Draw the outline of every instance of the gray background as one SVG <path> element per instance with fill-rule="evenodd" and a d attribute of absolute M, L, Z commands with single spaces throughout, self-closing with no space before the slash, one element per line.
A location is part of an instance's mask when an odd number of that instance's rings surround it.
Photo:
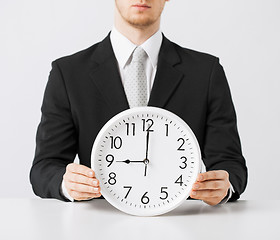
<path fill-rule="evenodd" d="M 171 0 L 166 6 L 162 19 L 161 29 L 169 39 L 183 46 L 215 55 L 219 57 L 227 75 L 236 109 L 238 118 L 238 125 L 244 153 L 249 170 L 249 180 L 246 192 L 242 195 L 242 199 L 255 199 L 266 197 L 272 199 L 280 199 L 278 170 L 280 166 L 278 157 L 280 129 L 279 125 L 280 121 L 279 95 L 280 85 L 279 80 L 280 30 L 280 0 L 210 0 L 191 1 L 187 0 Z M 93 0 L 50 0 L 46 1 L 30 0 L 15 0 L 5 1 L 1 0 L 0 17 L 0 71 L 1 75 L 0 86 L 0 134 L 1 168 L 0 180 L 1 184 L 0 197 L 35 197 L 29 183 L 29 172 L 34 155 L 36 130 L 40 119 L 40 109 L 44 90 L 50 70 L 50 63 L 57 58 L 70 54 L 85 48 L 103 39 L 111 29 L 113 23 L 114 1 L 110 0 L 101 1 Z"/>

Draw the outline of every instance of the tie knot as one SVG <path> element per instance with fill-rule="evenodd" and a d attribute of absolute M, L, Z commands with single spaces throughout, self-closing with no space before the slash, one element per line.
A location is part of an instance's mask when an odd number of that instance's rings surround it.
<path fill-rule="evenodd" d="M 142 47 L 138 46 L 134 51 L 132 57 L 132 61 L 140 62 L 143 63 L 147 56 L 146 52 L 145 51 Z"/>

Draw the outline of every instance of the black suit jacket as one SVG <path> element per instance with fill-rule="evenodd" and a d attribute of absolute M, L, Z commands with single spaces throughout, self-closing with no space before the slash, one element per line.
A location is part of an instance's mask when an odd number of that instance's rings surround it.
<path fill-rule="evenodd" d="M 35 156 L 30 174 L 30 180 L 35 194 L 44 198 L 54 198 L 66 200 L 61 194 L 60 187 L 67 163 L 72 163 L 77 153 L 81 164 L 91 167 L 91 150 L 95 139 L 99 131 L 108 120 L 118 113 L 129 108 L 110 40 L 109 35 L 102 41 L 87 49 L 70 56 L 64 57 L 53 62 L 42 105 L 42 118 L 37 130 Z M 176 114 L 187 122 L 195 134 L 200 145 L 203 160 L 207 170 L 225 170 L 229 172 L 230 181 L 235 191 L 231 200 L 236 200 L 245 189 L 247 181 L 247 170 L 241 149 L 236 123 L 236 116 L 225 74 L 218 58 L 210 55 L 183 48 L 163 37 L 163 40 L 159 55 L 157 72 L 151 93 L 148 105 L 164 108 Z"/>

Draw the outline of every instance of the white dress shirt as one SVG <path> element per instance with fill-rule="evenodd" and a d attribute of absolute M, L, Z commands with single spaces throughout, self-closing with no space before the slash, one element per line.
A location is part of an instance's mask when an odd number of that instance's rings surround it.
<path fill-rule="evenodd" d="M 119 70 L 122 82 L 124 83 L 127 78 L 127 67 L 131 62 L 132 58 L 132 54 L 134 50 L 137 46 L 129 40 L 123 35 L 114 27 L 110 35 L 110 38 L 113 50 L 118 63 Z M 148 56 L 148 58 L 144 65 L 146 75 L 147 83 L 147 99 L 149 99 L 157 68 L 158 57 L 163 38 L 160 30 L 159 30 L 154 34 L 142 44 L 140 46 L 144 49 Z"/>
<path fill-rule="evenodd" d="M 134 50 L 137 46 L 129 40 L 123 35 L 114 27 L 111 32 L 110 38 L 114 54 L 117 60 L 120 76 L 123 84 L 126 80 L 127 74 L 127 67 L 130 63 L 132 58 L 132 54 Z M 151 91 L 154 81 L 156 73 L 159 53 L 163 38 L 162 34 L 160 30 L 159 30 L 142 44 L 140 46 L 144 49 L 148 56 L 148 60 L 144 64 L 147 82 L 147 99 L 149 99 Z M 64 180 L 62 182 L 61 191 L 65 197 L 71 201 L 75 201 L 68 193 L 65 187 Z M 231 196 L 233 189 L 231 185 L 229 192 L 228 198 L 224 199 L 221 203 L 226 203 Z M 202 161 L 202 172 L 205 172 L 205 167 Z"/>

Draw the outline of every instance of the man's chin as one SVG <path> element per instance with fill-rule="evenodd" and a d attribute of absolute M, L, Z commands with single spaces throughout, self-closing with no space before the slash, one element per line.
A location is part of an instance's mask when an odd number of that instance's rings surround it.
<path fill-rule="evenodd" d="M 146 19 L 148 18 L 144 19 L 138 18 L 136 20 L 136 18 L 134 19 L 130 19 L 129 22 L 132 26 L 141 28 L 150 26 L 155 23 L 155 20 L 151 19 Z"/>

